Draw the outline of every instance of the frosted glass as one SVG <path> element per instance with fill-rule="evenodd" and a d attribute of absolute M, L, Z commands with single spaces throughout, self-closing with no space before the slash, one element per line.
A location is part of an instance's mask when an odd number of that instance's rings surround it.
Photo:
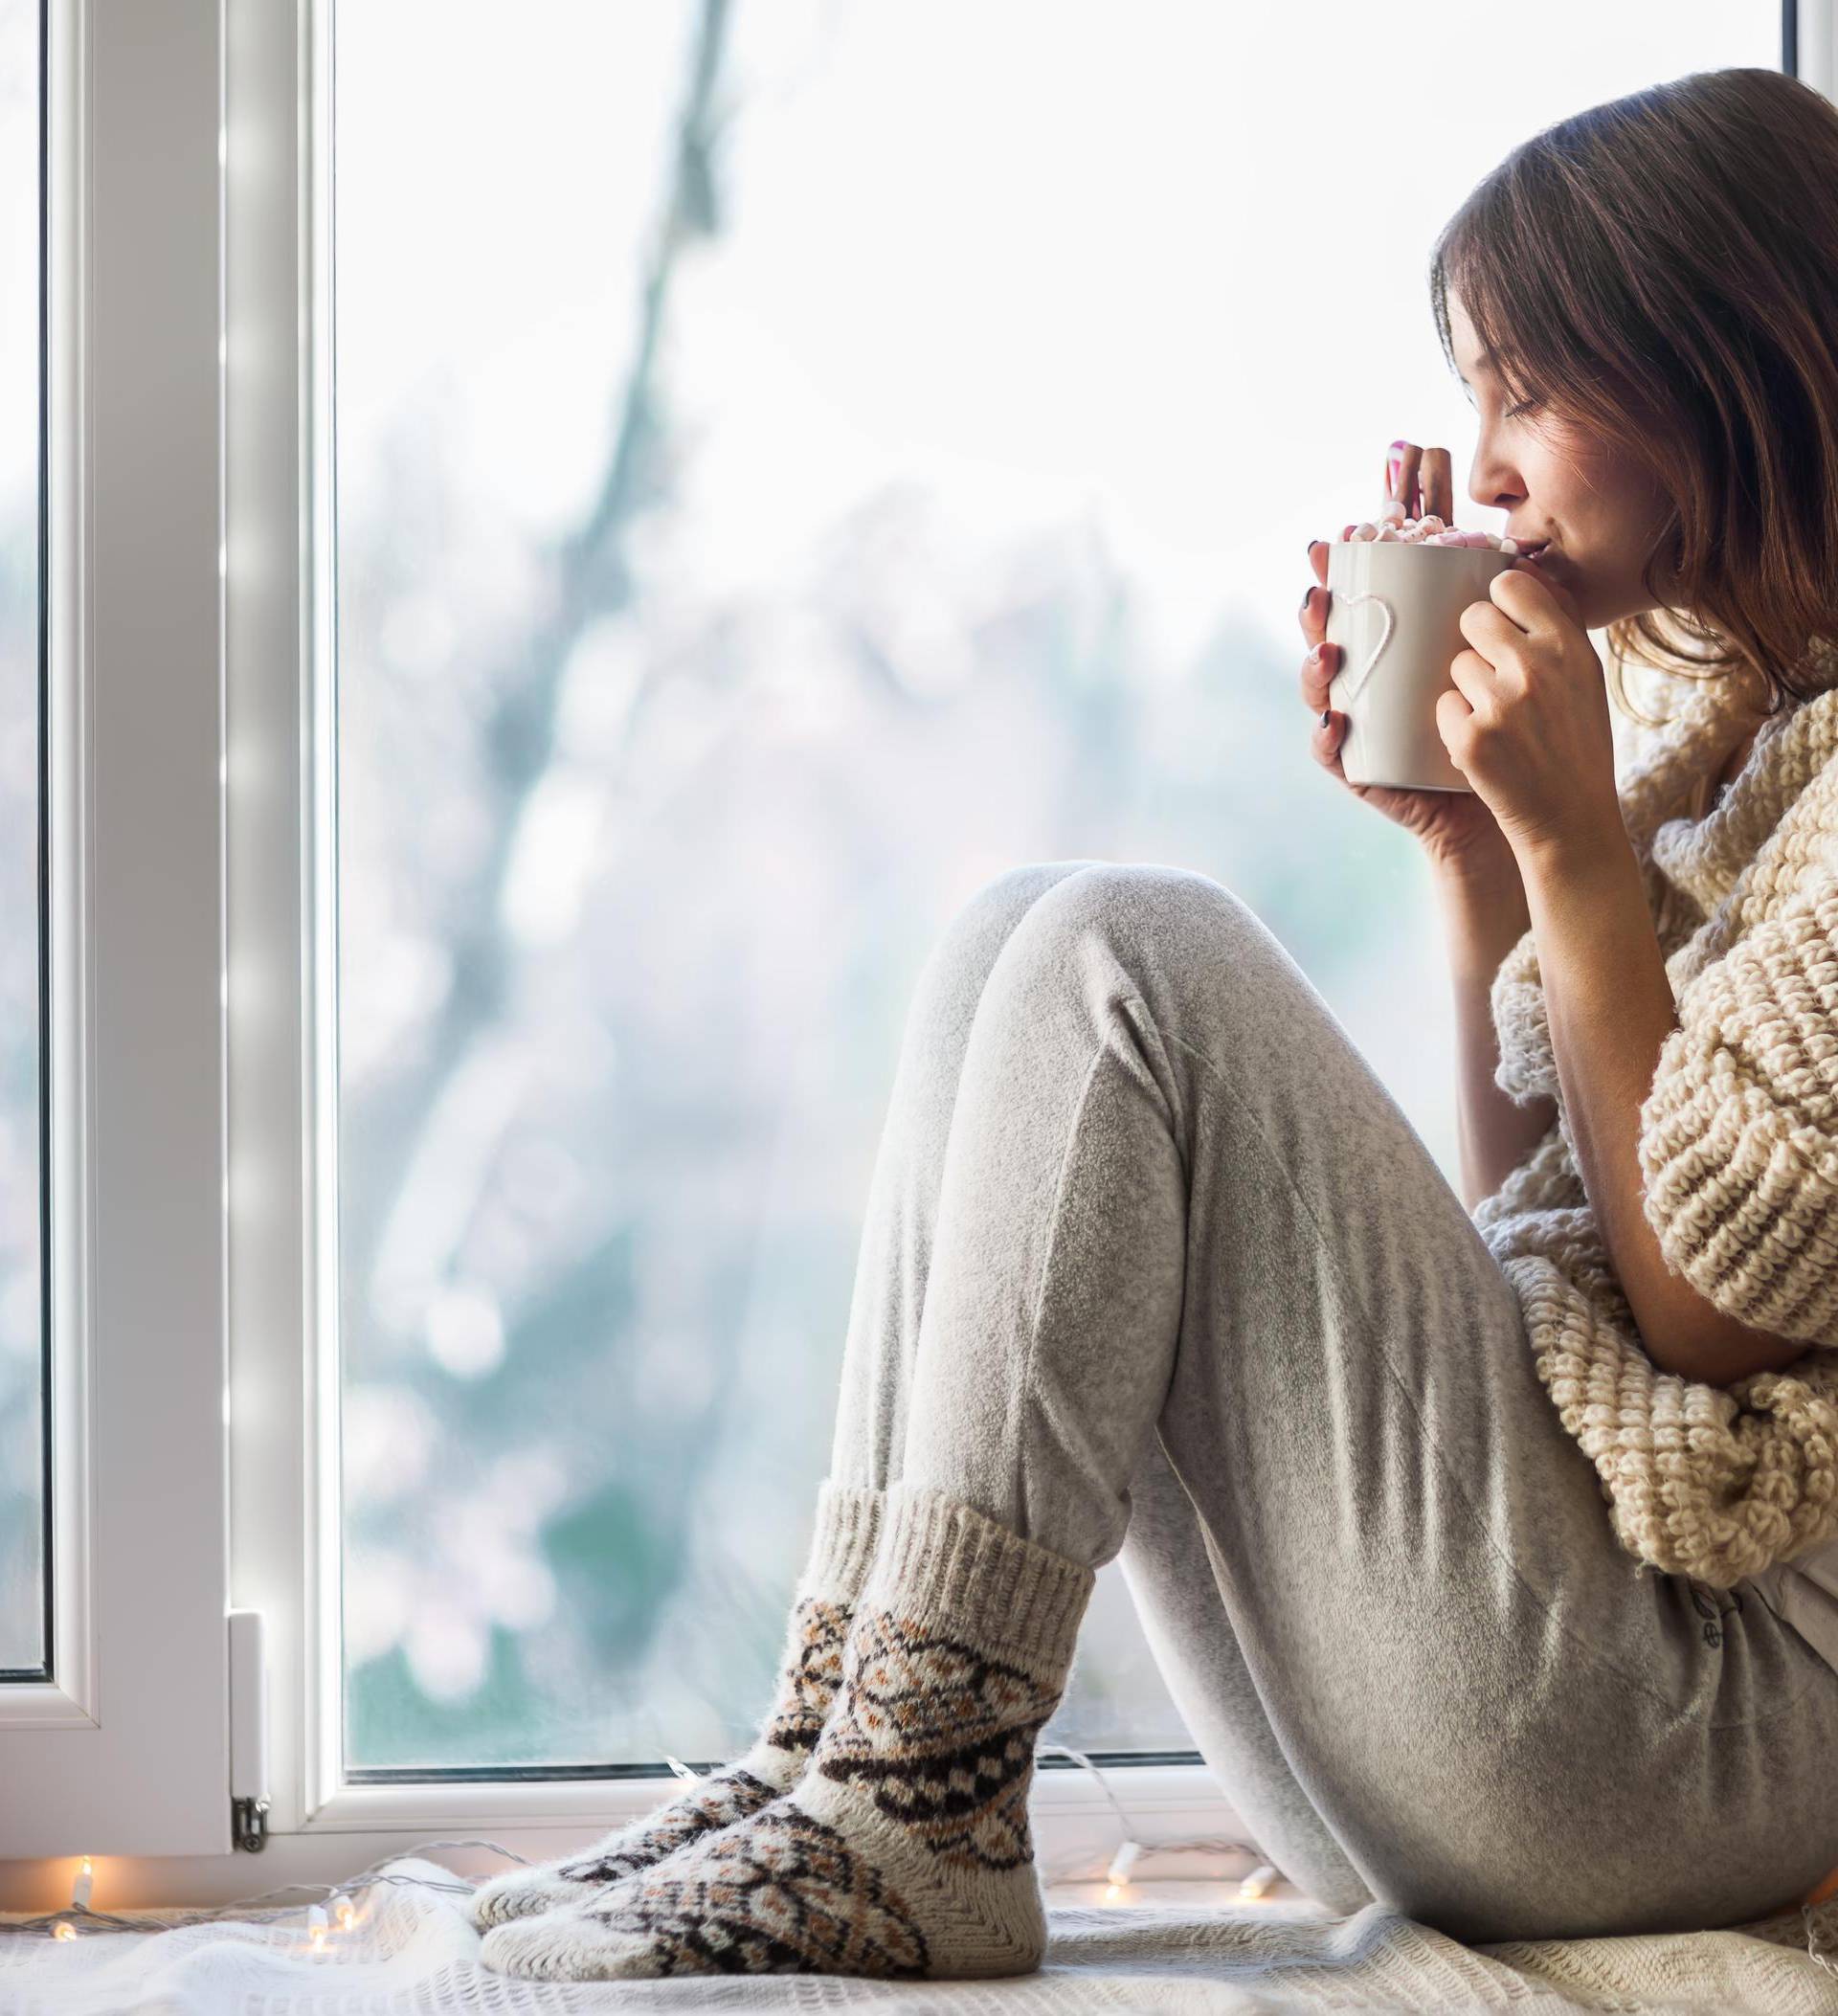
<path fill-rule="evenodd" d="M 1772 5 L 1555 5 L 1523 16 L 1331 9 L 1333 49 L 1292 10 L 1035 4 L 605 6 L 366 0 L 337 16 L 335 266 L 342 1331 L 349 1762 L 361 1771 L 623 1764 L 731 1757 L 762 1713 L 828 1440 L 862 1214 L 913 980 L 936 934 L 977 886 L 1015 862 L 1087 855 L 1199 867 L 1235 889 L 1284 940 L 1457 1181 L 1448 986 L 1416 847 L 1315 768 L 1296 686 L 1305 541 L 1376 506 L 1385 443 L 1400 433 L 1470 458 L 1472 417 L 1436 346 L 1423 276 L 1429 242 L 1470 186 L 1519 138 L 1583 105 L 1699 66 L 1779 62 Z M 1053 1738 L 1103 1749 L 1191 1748 L 1110 1564 Z"/>

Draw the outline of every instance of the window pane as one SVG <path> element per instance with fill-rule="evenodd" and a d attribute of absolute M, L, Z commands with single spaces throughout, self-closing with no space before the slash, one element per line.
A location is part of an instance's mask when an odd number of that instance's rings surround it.
<path fill-rule="evenodd" d="M 47 1552 L 44 1344 L 41 1293 L 40 1017 L 41 948 L 39 890 L 40 781 L 40 20 L 37 0 L 0 0 L 0 810 L 6 843 L 0 846 L 0 1673 L 37 1675 L 44 1671 Z"/>
<path fill-rule="evenodd" d="M 335 94 L 341 1223 L 348 1758 L 356 1769 L 717 1759 L 741 1748 L 765 1704 L 828 1439 L 862 1213 L 912 982 L 937 932 L 979 885 L 1014 862 L 1088 855 L 1188 864 L 1224 881 L 1284 939 L 1456 1178 L 1446 976 L 1414 848 L 1313 766 L 1295 689 L 1304 541 L 1375 506 L 1384 444 L 1398 434 L 1471 452 L 1468 413 L 1436 346 L 1422 273 L 1436 228 L 1511 144 L 1581 105 L 1694 68 L 1779 60 L 1772 5 L 1561 5 L 1451 37 L 1442 14 L 1336 10 L 1334 61 L 1316 64 L 1281 9 L 650 5 L 533 0 L 518 13 L 449 0 L 369 0 L 339 13 Z M 1110 1563 L 1054 1736 L 1087 1748 L 1189 1748 Z M 1401 147 L 1396 104 L 1434 101 Z M 1330 325 L 1358 351 L 1324 375 Z"/>

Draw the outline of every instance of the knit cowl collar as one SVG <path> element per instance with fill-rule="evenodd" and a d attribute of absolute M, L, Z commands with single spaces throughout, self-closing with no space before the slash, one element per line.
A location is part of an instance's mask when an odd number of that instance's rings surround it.
<path fill-rule="evenodd" d="M 1731 679 L 1698 681 L 1643 757 L 1630 765 L 1619 788 L 1625 825 L 1638 856 L 1707 917 L 1728 897 L 1745 868 L 1831 754 L 1838 722 L 1838 687 L 1785 706 L 1760 722 L 1754 744 L 1721 798 L 1706 807 L 1711 780 L 1754 724 L 1754 714 L 1736 706 Z"/>

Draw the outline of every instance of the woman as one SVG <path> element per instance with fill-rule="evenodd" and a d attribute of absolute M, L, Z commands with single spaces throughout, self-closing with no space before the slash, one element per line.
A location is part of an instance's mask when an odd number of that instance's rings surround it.
<path fill-rule="evenodd" d="M 1468 492 L 1543 549 L 1469 608 L 1438 726 L 1472 794 L 1357 791 L 1422 839 L 1438 886 L 1458 993 L 1463 1198 L 1272 933 L 1219 883 L 1184 869 L 1065 860 L 1005 873 L 957 915 L 919 980 L 868 1203 L 832 1455 L 774 1706 L 747 1755 L 576 1859 L 484 1885 L 475 1905 L 489 1965 L 555 1979 L 742 1971 L 975 1978 L 1035 1968 L 1046 1935 L 1025 1811 L 1037 1735 L 1062 1698 L 1095 1567 L 1119 1555 L 1154 1649 L 1200 1750 L 1272 1863 L 1336 1913 L 1377 1899 L 1468 1941 L 1735 1925 L 1799 1900 L 1838 1859 L 1838 1667 L 1738 1577 L 1714 1592 L 1683 1573 L 1639 1574 L 1533 1346 L 1527 1250 L 1502 1229 L 1554 1223 L 1613 1263 L 1570 1269 L 1612 1320 L 1680 1378 L 1742 1378 L 1805 1357 L 1819 1331 L 1746 1320 L 1696 1259 L 1690 1216 L 1643 1212 L 1634 1126 L 1673 1019 L 1666 957 L 1699 923 L 1679 851 L 1715 821 L 1753 853 L 1837 744 L 1838 110 L 1775 72 L 1703 73 L 1587 111 L 1528 141 L 1477 189 L 1442 235 L 1431 272 L 1440 330 L 1481 416 Z M 1656 616 L 1701 645 L 1688 727 L 1618 799 L 1605 683 L 1585 631 L 1657 648 Z M 1549 1026 L 1548 1092 L 1498 1080 L 1489 984 L 1523 940 Z M 1312 542 L 1302 691 L 1311 710 L 1327 701 L 1325 546 Z M 1447 517 L 1446 455 L 1407 453 L 1401 499 Z M 1339 775 L 1331 710 L 1313 753 Z M 1652 859 L 1648 814 L 1682 819 Z"/>

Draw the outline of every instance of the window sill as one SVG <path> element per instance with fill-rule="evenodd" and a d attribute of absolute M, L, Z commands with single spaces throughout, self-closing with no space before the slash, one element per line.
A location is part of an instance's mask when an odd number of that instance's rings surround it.
<path fill-rule="evenodd" d="M 534 1787 L 525 1784 L 353 1787 L 325 1803 L 302 1832 L 271 1835 L 262 1852 L 198 1857 L 95 1857 L 94 1903 L 100 1910 L 217 1906 L 289 1884 L 334 1884 L 383 1859 L 420 1850 L 472 1881 L 511 1866 L 489 1847 L 457 1844 L 488 1841 L 536 1863 L 570 1853 L 621 1820 L 655 1809 L 681 1781 L 666 1778 Z M 1124 1833 L 1116 1812 L 1087 1772 L 1054 1770 L 1038 1774 L 1030 1805 L 1043 1884 L 1052 1891 L 1082 1880 L 1101 1885 Z M 1248 1838 L 1246 1828 L 1203 1765 L 1112 1768 L 1106 1775 L 1125 1805 L 1134 1837 L 1146 1844 L 1199 1836 L 1230 1841 Z M 78 1863 L 75 1856 L 0 1863 L 0 1912 L 41 1913 L 67 1905 Z M 1235 1882 L 1256 1865 L 1253 1855 L 1183 1853 L 1178 1866 L 1186 1895 L 1195 1877 Z M 542 1818 L 530 1816 L 531 1792 L 542 1794 Z"/>

